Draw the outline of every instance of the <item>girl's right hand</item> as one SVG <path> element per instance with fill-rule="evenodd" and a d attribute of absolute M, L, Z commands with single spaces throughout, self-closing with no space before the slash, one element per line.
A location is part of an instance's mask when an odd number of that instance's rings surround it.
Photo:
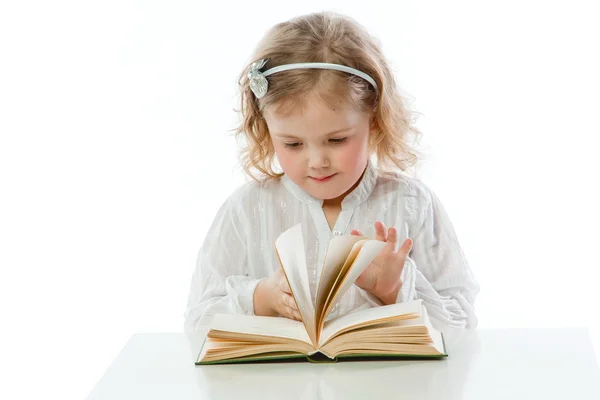
<path fill-rule="evenodd" d="M 259 282 L 254 294 L 254 307 L 256 315 L 264 315 L 271 316 L 280 315 L 284 317 L 300 321 L 301 317 L 295 301 L 293 297 L 283 270 L 280 268 L 277 272 L 270 277 L 266 278 Z"/>

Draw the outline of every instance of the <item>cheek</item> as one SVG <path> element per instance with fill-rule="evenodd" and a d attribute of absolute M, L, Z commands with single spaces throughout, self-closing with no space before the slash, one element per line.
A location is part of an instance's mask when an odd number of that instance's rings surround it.
<path fill-rule="evenodd" d="M 296 157 L 293 151 L 290 150 L 283 145 L 275 145 L 275 143 L 273 147 L 279 164 L 285 173 L 289 175 L 292 175 L 294 171 L 298 164 L 296 161 Z"/>
<path fill-rule="evenodd" d="M 361 173 L 368 156 L 368 143 L 363 140 L 355 140 L 348 143 L 345 149 L 341 149 L 338 154 L 338 163 L 343 169 L 348 171 L 356 169 L 357 170 L 361 170 Z"/>

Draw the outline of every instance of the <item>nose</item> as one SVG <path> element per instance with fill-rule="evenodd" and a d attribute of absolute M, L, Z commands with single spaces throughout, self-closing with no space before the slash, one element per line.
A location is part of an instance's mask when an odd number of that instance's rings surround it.
<path fill-rule="evenodd" d="M 308 164 L 309 168 L 314 169 L 320 169 L 325 168 L 329 166 L 329 161 L 327 152 L 322 149 L 317 148 L 313 148 L 309 153 L 309 157 Z"/>

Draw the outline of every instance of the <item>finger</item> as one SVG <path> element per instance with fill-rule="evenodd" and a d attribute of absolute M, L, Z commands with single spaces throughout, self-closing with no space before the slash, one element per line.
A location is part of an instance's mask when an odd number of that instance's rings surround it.
<path fill-rule="evenodd" d="M 291 307 L 287 304 L 286 299 L 284 294 L 280 299 L 279 304 L 280 302 L 278 309 L 280 315 L 284 317 L 289 318 L 291 317 Z"/>
<path fill-rule="evenodd" d="M 284 297 L 284 304 L 294 310 L 297 310 L 298 308 L 294 299 L 291 295 L 285 294 Z"/>
<path fill-rule="evenodd" d="M 286 293 L 291 294 L 291 290 L 288 283 L 286 279 L 282 279 L 279 283 L 278 288 L 279 286 L 279 289 Z"/>
<path fill-rule="evenodd" d="M 351 231 L 351 235 L 364 236 L 361 231 L 354 229 Z"/>
<path fill-rule="evenodd" d="M 301 321 L 301 317 L 298 311 L 293 309 L 289 307 L 286 307 L 286 310 L 288 318 Z"/>
<path fill-rule="evenodd" d="M 397 231 L 394 227 L 390 227 L 388 230 L 388 235 L 386 247 L 389 251 L 395 251 L 396 246 L 398 239 L 398 235 Z"/>
<path fill-rule="evenodd" d="M 413 243 L 412 239 L 408 238 L 404 241 L 404 242 L 401 248 L 399 249 L 398 253 L 402 253 L 400 254 L 404 257 L 407 257 L 411 250 L 413 245 Z"/>
<path fill-rule="evenodd" d="M 302 318 L 300 313 L 299 312 L 295 312 L 295 317 L 298 321 L 302 321 Z"/>
<path fill-rule="evenodd" d="M 285 294 L 282 300 L 284 305 L 284 309 L 287 314 L 287 317 L 293 319 L 301 320 L 300 314 L 296 303 L 292 296 Z"/>
<path fill-rule="evenodd" d="M 375 224 L 375 228 L 376 232 L 375 236 L 375 240 L 383 241 L 387 241 L 387 237 L 386 233 L 387 229 L 384 223 L 379 221 L 378 220 Z"/>
<path fill-rule="evenodd" d="M 288 308 L 288 310 L 291 316 L 299 320 L 300 318 L 300 311 L 299 311 L 295 301 L 293 300 L 295 299 L 291 299 Z"/>

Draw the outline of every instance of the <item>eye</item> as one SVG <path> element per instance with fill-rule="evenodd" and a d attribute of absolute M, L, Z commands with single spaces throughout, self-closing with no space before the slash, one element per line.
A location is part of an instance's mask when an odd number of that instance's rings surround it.
<path fill-rule="evenodd" d="M 296 142 L 292 143 L 285 143 L 285 147 L 294 148 L 298 148 L 301 144 L 302 143 Z"/>
<path fill-rule="evenodd" d="M 343 138 L 333 138 L 329 139 L 330 142 L 334 144 L 339 144 L 345 142 L 347 138 L 345 137 Z"/>

